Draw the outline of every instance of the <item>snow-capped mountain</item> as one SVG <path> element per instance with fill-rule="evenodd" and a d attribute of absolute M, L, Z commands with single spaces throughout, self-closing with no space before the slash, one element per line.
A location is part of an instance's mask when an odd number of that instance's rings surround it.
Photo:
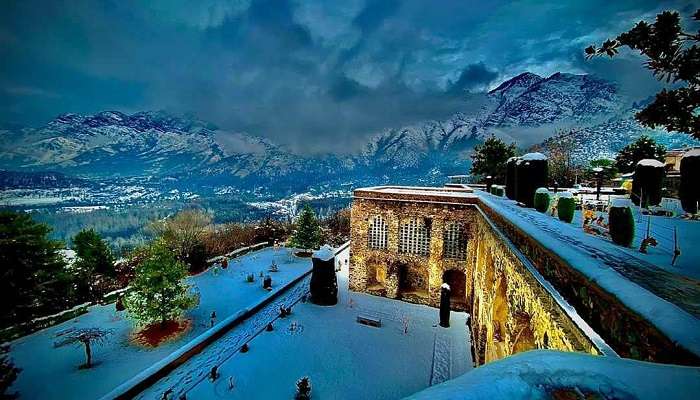
<path fill-rule="evenodd" d="M 634 106 L 614 118 L 592 126 L 573 129 L 561 135 L 547 139 L 541 144 L 546 148 L 549 142 L 555 141 L 565 138 L 573 141 L 572 158 L 575 164 L 586 165 L 592 160 L 602 158 L 614 159 L 616 155 L 623 147 L 637 139 L 642 135 L 650 136 L 658 143 L 664 145 L 668 149 L 682 148 L 688 146 L 700 146 L 700 141 L 693 139 L 690 135 L 674 132 L 669 132 L 662 130 L 653 130 L 643 127 L 634 119 L 634 114 L 641 109 Z"/>
<path fill-rule="evenodd" d="M 245 133 L 224 131 L 211 124 L 192 117 L 177 117 L 164 112 L 141 112 L 129 115 L 111 110 L 92 115 L 63 114 L 41 128 L 0 131 L 0 168 L 24 171 L 57 171 L 74 176 L 103 178 L 110 177 L 145 176 L 157 179 L 165 178 L 185 184 L 235 185 L 252 187 L 276 185 L 286 191 L 326 182 L 369 181 L 375 178 L 386 182 L 416 179 L 441 181 L 445 174 L 468 173 L 471 149 L 491 134 L 522 142 L 525 130 L 536 126 L 553 136 L 558 128 L 568 125 L 577 128 L 575 134 L 581 161 L 611 155 L 642 133 L 655 133 L 639 126 L 633 119 L 633 110 L 624 108 L 626 101 L 611 83 L 588 75 L 556 73 L 546 78 L 530 73 L 524 73 L 506 81 L 480 98 L 483 104 L 479 112 L 468 114 L 460 112 L 442 121 L 429 121 L 383 131 L 370 138 L 359 153 L 348 155 L 301 156 L 268 140 Z M 660 141 L 673 147 L 692 142 L 688 135 L 659 133 Z"/>
<path fill-rule="evenodd" d="M 276 151 L 277 147 L 264 139 L 240 133 L 219 131 L 215 126 L 194 118 L 176 117 L 164 112 L 141 112 L 130 115 L 112 111 L 107 111 L 89 116 L 70 114 L 61 115 L 43 127 L 36 129 L 25 129 L 19 132 L 3 134 L 1 165 L 6 168 L 35 169 L 58 169 L 74 174 L 88 176 L 159 175 L 179 173 L 184 171 L 208 169 L 223 162 L 235 167 L 240 171 L 245 169 L 237 163 L 248 164 L 253 159 L 266 157 Z"/>
<path fill-rule="evenodd" d="M 619 112 L 623 104 L 623 100 L 617 93 L 613 84 L 589 75 L 579 75 L 564 73 L 556 73 L 546 79 L 530 73 L 526 73 L 515 77 L 491 91 L 489 95 L 498 102 L 498 106 L 486 117 L 485 126 L 531 126 L 563 121 L 585 123 L 596 116 L 607 115 Z"/>
<path fill-rule="evenodd" d="M 488 93 L 485 105 L 478 113 L 468 116 L 460 112 L 443 121 L 430 121 L 397 129 L 390 129 L 373 137 L 362 152 L 362 164 L 368 166 L 374 165 L 383 168 L 420 168 L 424 170 L 435 168 L 446 174 L 461 172 L 466 173 L 470 164 L 469 155 L 474 146 L 491 134 L 518 141 L 523 140 L 513 134 L 503 135 L 502 130 L 507 129 L 512 133 L 514 128 L 523 127 L 546 126 L 553 123 L 569 123 L 576 126 L 585 126 L 604 117 L 608 118 L 617 114 L 624 104 L 624 99 L 616 93 L 615 85 L 587 75 L 558 73 L 546 78 L 527 72 L 506 81 Z M 553 127 L 551 134 L 556 133 Z"/>

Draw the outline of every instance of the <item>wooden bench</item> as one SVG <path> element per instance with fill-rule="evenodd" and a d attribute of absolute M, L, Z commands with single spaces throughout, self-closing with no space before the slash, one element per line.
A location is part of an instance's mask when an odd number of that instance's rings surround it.
<path fill-rule="evenodd" d="M 357 322 L 364 325 L 375 327 L 381 327 L 381 319 L 376 317 L 373 317 L 365 315 L 358 315 L 357 318 Z"/>

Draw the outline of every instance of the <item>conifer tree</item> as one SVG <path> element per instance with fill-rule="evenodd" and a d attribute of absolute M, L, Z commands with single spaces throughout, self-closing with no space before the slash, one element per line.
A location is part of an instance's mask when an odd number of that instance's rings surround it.
<path fill-rule="evenodd" d="M 94 229 L 82 229 L 72 240 L 74 249 L 78 258 L 76 264 L 85 269 L 93 272 L 108 275 L 114 275 L 114 258 L 108 245 Z"/>
<path fill-rule="evenodd" d="M 58 251 L 63 247 L 61 243 L 50 239 L 48 235 L 51 230 L 47 225 L 35 222 L 29 214 L 10 211 L 0 211 L 0 292 L 5 300 L 0 302 L 0 321 L 4 324 L 20 320 L 25 320 L 33 316 L 61 309 L 66 302 L 66 292 L 69 280 L 64 269 L 66 262 Z"/>
<path fill-rule="evenodd" d="M 179 318 L 184 311 L 194 306 L 196 301 L 195 297 L 189 292 L 189 287 L 184 280 L 187 276 L 187 270 L 184 264 L 178 260 L 162 241 L 157 241 L 150 245 L 146 257 L 136 268 L 136 274 L 131 284 L 132 289 L 125 298 L 125 305 L 128 312 L 140 325 L 148 325 L 159 322 L 163 327 L 167 321 Z"/>
<path fill-rule="evenodd" d="M 320 245 L 321 237 L 321 233 L 318 221 L 312 208 L 307 203 L 303 208 L 296 222 L 296 229 L 291 239 L 291 246 L 307 250 L 311 250 L 316 248 Z"/>
<path fill-rule="evenodd" d="M 615 165 L 620 172 L 626 173 L 634 171 L 637 163 L 643 159 L 655 159 L 663 162 L 666 150 L 664 146 L 656 143 L 654 139 L 646 135 L 642 135 L 634 142 L 629 144 L 619 151 L 615 161 Z"/>
<path fill-rule="evenodd" d="M 505 179 L 506 161 L 510 158 L 516 156 L 516 147 L 514 143 L 508 145 L 503 141 L 493 136 L 491 136 L 482 144 L 476 146 L 471 156 L 472 160 L 471 173 L 483 177 L 492 176 L 494 183 L 504 183 Z"/>

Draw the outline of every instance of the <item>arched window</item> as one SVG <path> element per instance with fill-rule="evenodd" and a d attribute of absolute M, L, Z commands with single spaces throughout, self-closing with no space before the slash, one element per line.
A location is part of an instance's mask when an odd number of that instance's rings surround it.
<path fill-rule="evenodd" d="M 385 219 L 381 216 L 375 216 L 370 218 L 369 222 L 368 235 L 368 247 L 371 249 L 387 249 L 387 242 L 388 230 L 387 225 Z"/>
<path fill-rule="evenodd" d="M 443 258 L 450 259 L 455 259 L 462 260 L 466 259 L 467 236 L 466 232 L 466 228 L 464 224 L 460 222 L 450 222 L 445 225 L 443 233 Z"/>
<path fill-rule="evenodd" d="M 425 256 L 429 254 L 430 250 L 430 219 L 422 219 L 412 218 L 401 224 L 400 228 L 399 237 L 400 241 L 399 246 L 399 252 L 402 253 L 412 254 Z"/>

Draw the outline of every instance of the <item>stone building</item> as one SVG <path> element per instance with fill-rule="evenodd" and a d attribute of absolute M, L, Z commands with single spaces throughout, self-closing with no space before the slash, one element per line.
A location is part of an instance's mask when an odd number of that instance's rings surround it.
<path fill-rule="evenodd" d="M 445 282 L 451 285 L 453 309 L 467 310 L 467 283 L 468 279 L 467 260 L 470 256 L 467 245 L 473 229 L 474 209 L 468 206 L 477 200 L 470 188 L 425 188 L 382 187 L 355 190 L 351 218 L 351 246 L 350 289 L 433 306 L 439 306 L 440 286 Z"/>
<path fill-rule="evenodd" d="M 354 190 L 351 214 L 350 274 L 349 285 L 351 290 L 437 307 L 440 299 L 440 286 L 447 282 L 452 289 L 451 308 L 470 312 L 470 327 L 473 358 L 478 365 L 531 349 L 551 349 L 627 357 L 649 361 L 696 365 L 700 362 L 694 353 L 667 336 L 651 321 L 604 289 L 574 266 L 494 209 L 469 187 L 461 184 L 451 184 L 443 188 L 383 186 Z"/>
<path fill-rule="evenodd" d="M 596 343 L 584 333 L 589 327 L 576 325 L 567 314 L 566 307 L 553 300 L 547 288 L 541 284 L 515 250 L 506 244 L 478 207 L 478 196 L 467 186 L 452 185 L 443 188 L 393 187 L 389 186 L 359 189 L 354 192 L 351 218 L 350 289 L 373 294 L 438 307 L 440 298 L 440 287 L 444 282 L 450 284 L 452 309 L 468 311 L 472 315 L 471 326 L 474 358 L 479 364 L 538 347 L 600 354 L 605 343 Z"/>

